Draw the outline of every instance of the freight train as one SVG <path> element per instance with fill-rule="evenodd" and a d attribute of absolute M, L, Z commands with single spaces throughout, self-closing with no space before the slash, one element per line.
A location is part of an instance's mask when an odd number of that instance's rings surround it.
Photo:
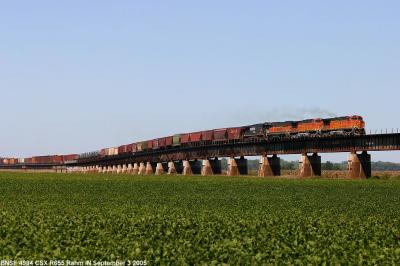
<path fill-rule="evenodd" d="M 150 150 L 169 149 L 183 147 L 193 147 L 214 144 L 232 143 L 254 141 L 277 141 L 304 138 L 314 138 L 334 136 L 352 136 L 365 134 L 365 123 L 360 115 L 348 116 L 323 119 L 318 118 L 299 121 L 273 122 L 269 122 L 239 127 L 217 129 L 188 133 L 181 134 L 145 141 L 123 145 L 118 147 L 106 148 L 96 151 L 84 153 L 79 155 L 74 154 L 70 155 L 38 156 L 40 157 L 25 158 L 23 163 L 56 164 L 61 164 L 70 161 L 76 161 L 93 158 L 101 157 L 114 156 L 124 154 L 131 154 Z M 0 159 L 0 164 L 20 164 L 22 159 L 6 158 Z"/>
<path fill-rule="evenodd" d="M 77 154 L 70 154 L 68 155 L 53 155 L 41 156 L 37 156 L 26 158 L 0 158 L 0 165 L 14 165 L 18 164 L 31 165 L 37 164 L 44 165 L 50 165 L 59 164 L 61 165 L 67 163 L 75 162 L 81 157 Z"/>

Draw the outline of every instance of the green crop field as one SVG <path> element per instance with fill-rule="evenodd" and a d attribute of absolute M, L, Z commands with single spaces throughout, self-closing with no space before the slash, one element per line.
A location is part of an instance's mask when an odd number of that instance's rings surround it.
<path fill-rule="evenodd" d="M 146 260 L 148 264 L 229 264 L 233 265 L 254 264 L 371 264 L 400 264 L 400 180 L 374 180 L 356 181 L 315 179 L 309 180 L 273 180 L 245 177 L 186 177 L 180 176 L 144 177 L 120 175 L 36 174 L 0 173 L 0 259 L 89 260 Z"/>

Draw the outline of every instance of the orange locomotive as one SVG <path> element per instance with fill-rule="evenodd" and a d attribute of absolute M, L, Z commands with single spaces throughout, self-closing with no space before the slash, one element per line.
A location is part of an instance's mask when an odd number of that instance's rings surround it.
<path fill-rule="evenodd" d="M 272 123 L 266 128 L 266 135 L 267 139 L 295 138 L 304 137 L 317 137 L 324 136 L 347 135 L 365 135 L 365 123 L 361 116 L 354 115 L 354 116 L 339 117 L 326 119 L 319 119 L 321 118 L 298 121 L 292 121 Z"/>

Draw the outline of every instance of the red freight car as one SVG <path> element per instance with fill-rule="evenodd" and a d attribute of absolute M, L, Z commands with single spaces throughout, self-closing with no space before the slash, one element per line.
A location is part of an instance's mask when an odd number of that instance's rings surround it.
<path fill-rule="evenodd" d="M 190 142 L 190 134 L 181 134 L 181 144 L 186 144 L 186 143 Z"/>
<path fill-rule="evenodd" d="M 166 139 L 164 136 L 163 138 L 159 138 L 158 140 L 159 148 L 165 148 L 166 146 Z"/>
<path fill-rule="evenodd" d="M 101 149 L 100 152 L 100 156 L 103 157 L 107 155 L 106 149 Z"/>
<path fill-rule="evenodd" d="M 55 163 L 60 163 L 60 165 L 63 161 L 63 157 L 58 155 L 54 155 L 53 157 L 52 155 L 52 162 Z"/>
<path fill-rule="evenodd" d="M 166 137 L 166 146 L 172 146 L 173 142 L 173 136 L 168 136 L 170 137 Z"/>
<path fill-rule="evenodd" d="M 32 157 L 32 159 L 33 163 L 40 164 L 48 164 L 52 163 L 52 156 L 34 156 L 36 157 Z"/>
<path fill-rule="evenodd" d="M 74 161 L 78 159 L 79 155 L 75 154 L 70 154 L 68 155 L 63 155 L 63 161 L 66 162 L 70 161 Z"/>
<path fill-rule="evenodd" d="M 199 142 L 201 141 L 202 137 L 202 132 L 193 132 L 195 133 L 190 133 L 190 142 L 194 143 Z"/>
<path fill-rule="evenodd" d="M 132 153 L 133 147 L 133 145 L 132 144 L 128 144 L 127 146 L 126 144 L 126 152 L 128 153 Z"/>
<path fill-rule="evenodd" d="M 201 132 L 202 136 L 202 140 L 205 141 L 210 141 L 214 140 L 214 131 L 212 130 L 206 130 L 208 131 L 203 131 Z"/>
<path fill-rule="evenodd" d="M 150 140 L 148 141 L 147 142 L 147 148 L 149 149 L 153 149 L 153 142 L 154 141 Z"/>
<path fill-rule="evenodd" d="M 152 140 L 153 149 L 158 149 L 159 147 L 159 143 L 158 139 L 153 139 L 155 140 Z"/>
<path fill-rule="evenodd" d="M 242 127 L 238 127 L 236 128 L 228 128 L 227 131 L 228 139 L 231 140 L 236 140 L 241 139 L 242 133 Z"/>
<path fill-rule="evenodd" d="M 133 143 L 131 144 L 132 150 L 133 153 L 137 152 L 138 148 L 137 150 L 137 144 L 135 143 Z"/>
<path fill-rule="evenodd" d="M 214 132 L 214 140 L 219 141 L 227 140 L 227 130 L 226 128 L 224 129 L 215 129 Z"/>
<path fill-rule="evenodd" d="M 126 145 L 121 145 L 123 146 L 119 146 L 118 149 L 118 154 L 121 154 L 126 153 Z"/>

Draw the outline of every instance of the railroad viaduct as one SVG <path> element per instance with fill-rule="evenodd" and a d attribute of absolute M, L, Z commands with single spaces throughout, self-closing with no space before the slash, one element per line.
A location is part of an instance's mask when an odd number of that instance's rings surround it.
<path fill-rule="evenodd" d="M 377 134 L 358 136 L 343 136 L 316 138 L 309 138 L 275 141 L 247 141 L 213 142 L 207 145 L 181 147 L 137 152 L 133 154 L 126 154 L 96 158 L 82 159 L 65 165 L 51 166 L 59 171 L 87 172 L 110 173 L 127 173 L 145 175 L 154 174 L 158 175 L 167 173 L 172 174 L 176 173 L 186 175 L 192 174 L 213 175 L 221 174 L 221 161 L 217 158 L 228 157 L 228 175 L 244 175 L 248 173 L 246 156 L 261 156 L 258 176 L 262 177 L 273 176 L 279 176 L 281 172 L 279 155 L 288 154 L 300 154 L 299 167 L 299 177 L 321 176 L 321 153 L 348 152 L 348 178 L 366 178 L 371 176 L 371 157 L 368 151 L 381 151 L 400 150 L 400 132 L 391 134 Z M 43 166 L 24 165 L 25 168 L 36 167 L 47 167 Z"/>

